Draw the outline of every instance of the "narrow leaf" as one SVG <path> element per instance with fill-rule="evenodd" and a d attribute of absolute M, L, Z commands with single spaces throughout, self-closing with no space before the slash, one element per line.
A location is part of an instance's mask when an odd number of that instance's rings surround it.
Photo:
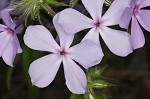
<path fill-rule="evenodd" d="M 93 88 L 101 88 L 99 89 L 103 88 L 107 88 L 113 86 L 114 86 L 114 85 L 110 83 L 103 80 L 95 80 L 91 82 L 89 82 L 89 86 Z"/>
<path fill-rule="evenodd" d="M 44 2 L 45 3 L 54 5 L 59 6 L 69 6 L 69 5 L 62 2 L 59 2 L 55 0 L 43 0 Z"/>
<path fill-rule="evenodd" d="M 69 6 L 73 8 L 76 4 L 77 4 L 78 0 L 70 0 Z"/>

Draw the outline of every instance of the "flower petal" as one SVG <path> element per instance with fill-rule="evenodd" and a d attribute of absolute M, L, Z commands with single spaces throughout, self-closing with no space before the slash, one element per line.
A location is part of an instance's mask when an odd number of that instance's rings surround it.
<path fill-rule="evenodd" d="M 28 27 L 24 36 L 24 41 L 26 45 L 32 49 L 44 51 L 53 52 L 57 52 L 57 51 L 59 48 L 59 46 L 54 39 L 51 34 L 45 27 L 40 25 L 35 25 L 37 26 L 30 26 Z"/>
<path fill-rule="evenodd" d="M 133 9 L 127 7 L 124 12 L 123 15 L 122 15 L 119 23 L 120 27 L 127 29 L 128 29 L 131 19 L 133 15 Z"/>
<path fill-rule="evenodd" d="M 140 8 L 144 8 L 145 7 L 150 6 L 150 1 L 148 0 L 138 0 L 138 5 L 139 3 Z"/>
<path fill-rule="evenodd" d="M 120 56 L 126 56 L 131 53 L 132 53 L 133 49 L 132 47 L 131 36 L 130 37 L 129 33 L 122 31 L 112 29 L 107 27 L 103 27 L 100 31 L 100 33 L 104 41 L 108 47 L 111 51 L 112 52 L 117 55 Z"/>
<path fill-rule="evenodd" d="M 135 6 L 139 0 L 131 0 L 130 6 L 133 10 Z"/>
<path fill-rule="evenodd" d="M 57 33 L 59 37 L 60 45 L 62 49 L 60 50 L 65 50 L 69 48 L 73 41 L 74 37 L 74 35 L 72 35 L 65 33 L 65 32 L 60 24 L 58 24 L 59 13 L 55 15 L 53 19 L 53 23 L 57 32 Z"/>
<path fill-rule="evenodd" d="M 0 47 L 0 58 L 2 54 L 2 53 L 6 46 L 9 41 L 10 36 L 6 34 L 8 33 L 4 32 L 1 32 L 0 35 L 0 44 L 1 42 Z"/>
<path fill-rule="evenodd" d="M 5 48 L 2 53 L 2 57 L 5 63 L 10 66 L 12 67 L 13 66 L 13 62 L 17 53 L 17 46 L 15 41 L 13 37 L 10 37 L 8 42 L 6 46 L 5 47 Z"/>
<path fill-rule="evenodd" d="M 7 28 L 5 25 L 1 24 L 0 24 L 0 32 L 4 31 L 6 27 Z"/>
<path fill-rule="evenodd" d="M 85 68 L 88 69 L 88 68 L 96 65 L 100 63 L 102 59 L 103 55 L 104 57 L 101 47 L 99 45 L 91 41 L 87 40 L 83 41 L 80 43 L 70 48 L 69 47 L 68 54 L 69 56 L 80 64 Z"/>
<path fill-rule="evenodd" d="M 1 11 L 6 8 L 9 4 L 9 0 L 0 0 L 0 11 Z"/>
<path fill-rule="evenodd" d="M 132 16 L 132 20 L 131 31 L 131 36 L 134 50 L 135 49 L 140 48 L 144 46 L 145 42 L 144 34 L 143 33 L 140 26 L 139 25 L 139 24 L 134 16 L 133 18 Z"/>
<path fill-rule="evenodd" d="M 99 31 L 97 29 L 93 28 L 85 35 L 85 36 L 82 40 L 82 41 L 86 40 L 90 40 L 96 43 L 96 44 L 100 44 L 99 35 Z"/>
<path fill-rule="evenodd" d="M 104 2 L 104 0 L 94 0 L 94 2 L 90 0 L 81 0 L 83 4 L 88 11 L 92 17 L 94 19 L 101 18 L 102 10 Z"/>
<path fill-rule="evenodd" d="M 7 26 L 13 30 L 14 30 L 14 29 L 16 25 L 13 21 L 10 15 L 7 11 L 1 11 L 0 14 L 1 17 L 4 22 Z"/>
<path fill-rule="evenodd" d="M 19 53 L 17 54 L 22 53 L 22 49 L 20 45 L 19 41 L 16 35 L 14 35 L 14 39 L 16 43 L 17 49 L 17 53 Z"/>
<path fill-rule="evenodd" d="M 79 94 L 84 94 L 86 89 L 87 79 L 86 81 L 86 76 L 84 72 L 72 59 L 65 57 L 63 59 L 64 71 L 66 82 L 66 84 L 69 89 L 72 93 Z"/>
<path fill-rule="evenodd" d="M 137 16 L 136 16 L 138 20 L 144 29 L 145 29 L 150 32 L 150 22 L 149 18 L 150 14 L 150 10 L 140 10 Z"/>
<path fill-rule="evenodd" d="M 122 1 L 118 0 L 114 0 L 113 2 L 107 11 L 102 18 L 103 24 L 104 26 L 108 26 L 115 25 L 119 24 L 120 19 L 126 7 L 129 7 L 131 0 L 120 0 Z"/>
<path fill-rule="evenodd" d="M 22 33 L 24 28 L 24 24 L 23 23 L 21 24 L 19 25 L 21 26 L 17 26 L 19 27 L 14 30 L 16 34 L 21 34 Z M 17 25 L 19 21 L 19 20 L 13 19 L 13 20 Z"/>
<path fill-rule="evenodd" d="M 48 55 L 38 59 L 31 63 L 30 67 L 29 68 L 29 74 L 31 78 L 32 84 L 40 88 L 43 88 L 48 86 L 54 79 L 59 68 L 62 61 L 62 58 L 55 54 L 51 54 L 49 55 Z"/>
<path fill-rule="evenodd" d="M 93 27 L 94 21 L 87 17 L 81 13 L 73 9 L 69 8 L 67 9 L 66 9 L 60 12 L 59 15 L 58 23 L 60 24 L 67 33 L 74 34 L 82 30 Z"/>

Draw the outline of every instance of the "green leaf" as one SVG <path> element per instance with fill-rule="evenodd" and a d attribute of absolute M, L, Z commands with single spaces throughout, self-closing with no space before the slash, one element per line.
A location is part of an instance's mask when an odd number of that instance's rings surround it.
<path fill-rule="evenodd" d="M 70 5 L 60 2 L 59 2 L 55 0 L 43 0 L 44 3 L 50 4 L 58 6 L 68 6 Z"/>
<path fill-rule="evenodd" d="M 7 79 L 6 80 L 7 84 L 7 88 L 10 89 L 11 85 L 11 80 L 13 72 L 15 68 L 9 68 L 7 72 Z"/>
<path fill-rule="evenodd" d="M 95 67 L 88 70 L 88 74 L 87 75 L 93 78 L 101 78 L 103 76 L 101 75 L 107 67 L 107 65 L 106 65 L 100 68 L 96 67 Z"/>
<path fill-rule="evenodd" d="M 20 55 L 17 55 L 14 62 L 14 67 L 8 69 L 7 73 L 7 77 L 6 81 L 7 85 L 7 88 L 10 89 L 11 85 L 11 81 L 13 73 L 15 69 L 16 65 L 18 62 L 20 58 Z"/>
<path fill-rule="evenodd" d="M 99 94 L 95 94 L 94 97 L 94 99 L 108 99 L 105 95 Z"/>
<path fill-rule="evenodd" d="M 70 0 L 69 6 L 73 8 L 76 4 L 77 4 L 78 0 Z"/>
<path fill-rule="evenodd" d="M 25 78 L 29 86 L 30 90 L 30 94 L 29 99 L 37 99 L 39 91 L 39 89 L 33 86 L 32 85 L 29 74 L 28 75 L 28 70 L 31 63 L 34 59 L 35 56 L 34 55 L 33 51 L 28 48 L 25 46 L 21 47 L 23 48 L 23 54 L 22 52 L 23 62 L 23 66 Z"/>
<path fill-rule="evenodd" d="M 112 0 L 105 0 L 105 4 L 106 6 L 110 6 L 112 2 Z"/>
<path fill-rule="evenodd" d="M 103 88 L 107 88 L 113 86 L 114 86 L 114 85 L 110 83 L 103 80 L 95 80 L 90 82 L 89 81 L 89 86 L 93 88 L 99 88 L 99 89 Z"/>
<path fill-rule="evenodd" d="M 71 95 L 70 99 L 84 99 L 83 95 L 79 95 L 71 93 L 73 94 Z"/>

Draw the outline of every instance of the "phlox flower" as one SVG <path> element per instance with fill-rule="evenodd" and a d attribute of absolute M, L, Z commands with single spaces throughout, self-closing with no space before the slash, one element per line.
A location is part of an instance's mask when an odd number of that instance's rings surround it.
<path fill-rule="evenodd" d="M 0 0 L 0 13 L 5 12 L 7 12 L 11 15 L 20 15 L 22 13 L 19 9 L 19 12 L 18 10 L 14 10 L 14 8 L 9 6 L 10 4 L 10 0 Z M 18 27 L 15 31 L 17 32 L 15 33 L 21 33 L 23 31 L 24 27 L 24 25 L 22 24 L 19 26 Z M 12 19 L 15 24 L 16 22 L 17 24 L 18 20 L 14 19 Z M 1 15 L 0 17 L 1 19 Z"/>
<path fill-rule="evenodd" d="M 0 11 L 1 11 L 6 8 L 9 4 L 9 0 L 0 0 Z"/>
<path fill-rule="evenodd" d="M 133 1 L 129 3 L 129 6 L 127 6 L 121 18 L 120 22 L 120 26 L 123 28 L 128 29 L 130 21 L 131 21 L 131 36 L 134 50 L 135 49 L 140 48 L 144 46 L 145 42 L 145 40 L 144 35 L 140 26 L 140 25 L 146 30 L 150 32 L 150 22 L 149 17 L 150 19 L 149 15 L 150 17 L 150 10 L 142 9 L 143 8 L 149 6 L 150 6 L 150 1 L 148 0 L 131 0 Z M 131 20 L 132 18 L 132 22 Z"/>
<path fill-rule="evenodd" d="M 81 65 L 86 69 L 97 64 L 99 64 L 103 56 L 103 55 L 99 46 L 93 42 L 87 40 L 76 45 L 71 47 L 70 46 L 73 40 L 74 36 L 75 35 L 69 35 L 64 32 L 57 22 L 58 18 L 57 14 L 53 20 L 53 22 L 59 37 L 60 45 L 58 45 L 56 41 L 54 39 L 51 34 L 44 26 L 38 25 L 34 26 L 30 26 L 28 27 L 24 36 L 24 41 L 27 46 L 32 49 L 37 50 L 50 52 L 52 53 L 41 58 L 36 60 L 32 63 L 31 64 L 29 68 L 29 74 L 31 78 L 32 84 L 38 87 L 42 88 L 47 86 L 53 81 L 60 66 L 62 62 L 63 63 L 65 79 L 66 79 L 66 84 L 69 89 L 72 93 L 81 94 L 85 93 L 86 86 L 87 82 L 86 80 L 86 76 L 84 72 L 77 63 L 73 62 L 75 61 L 79 63 Z"/>
<path fill-rule="evenodd" d="M 132 52 L 133 50 L 131 42 L 131 38 L 129 34 L 129 33 L 123 31 L 112 29 L 108 26 L 116 25 L 119 24 L 119 20 L 126 6 L 128 0 L 114 0 L 110 7 L 104 15 L 102 17 L 102 9 L 104 2 L 104 0 L 81 0 L 83 4 L 91 16 L 93 18 L 91 19 L 87 17 L 81 13 L 73 9 L 69 8 L 64 10 L 59 13 L 59 16 L 58 23 L 63 27 L 64 31 L 65 31 L 70 34 L 74 34 L 80 31 L 88 28 L 92 28 L 85 36 L 82 41 L 87 40 L 91 40 L 98 44 L 100 44 L 99 38 L 99 34 L 100 34 L 102 38 L 110 50 L 110 51 L 119 56 L 126 56 Z"/>
<path fill-rule="evenodd" d="M 0 18 L 2 18 L 2 19 L 6 25 L 0 24 L 0 44 L 1 42 L 0 47 L 0 55 L 3 59 L 6 64 L 10 66 L 13 66 L 13 62 L 16 55 L 17 54 L 22 52 L 22 50 L 19 43 L 16 33 L 16 29 L 15 28 L 16 24 L 12 21 L 11 17 L 8 12 L 4 11 L 3 11 L 1 12 L 0 13 Z"/>

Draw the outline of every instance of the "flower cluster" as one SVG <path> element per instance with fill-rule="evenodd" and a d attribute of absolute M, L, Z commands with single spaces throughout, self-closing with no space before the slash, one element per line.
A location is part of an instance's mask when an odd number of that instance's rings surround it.
<path fill-rule="evenodd" d="M 86 69 L 94 66 L 100 63 L 104 55 L 101 46 L 99 37 L 101 37 L 111 52 L 116 55 L 124 57 L 132 53 L 134 49 L 140 48 L 144 46 L 145 41 L 144 36 L 139 24 L 140 23 L 145 30 L 150 31 L 150 23 L 149 19 L 150 11 L 145 9 L 140 9 L 145 7 L 150 6 L 150 2 L 147 0 L 114 0 L 110 7 L 104 14 L 102 13 L 103 9 L 104 1 L 106 0 L 81 0 L 84 6 L 89 13 L 91 18 L 88 17 L 83 14 L 72 8 L 68 8 L 56 14 L 53 18 L 53 23 L 58 35 L 59 39 L 59 43 L 55 41 L 55 40 L 49 30 L 44 27 L 45 26 L 39 25 L 32 26 L 27 27 L 24 37 L 24 43 L 30 48 L 36 50 L 49 52 L 50 54 L 36 60 L 31 64 L 29 70 L 29 74 L 31 78 L 32 84 L 38 87 L 43 88 L 49 85 L 54 79 L 62 62 L 63 65 L 65 78 L 66 80 L 66 85 L 72 93 L 80 94 L 84 94 L 86 90 L 87 81 L 86 76 L 84 72 L 79 65 L 81 65 Z M 5 25 L 0 24 L 0 43 L 1 41 L 0 50 L 0 54 L 7 65 L 13 66 L 13 62 L 16 55 L 17 54 L 22 52 L 17 36 L 17 28 L 18 28 L 11 18 L 9 12 L 3 9 L 0 13 L 0 17 L 4 21 Z M 90 28 L 89 32 L 85 36 L 80 43 L 72 46 L 71 45 L 73 41 L 75 34 L 81 31 Z M 128 32 L 111 28 L 110 26 L 119 25 L 123 28 L 129 29 L 129 25 L 132 17 L 131 28 L 131 36 Z"/>

